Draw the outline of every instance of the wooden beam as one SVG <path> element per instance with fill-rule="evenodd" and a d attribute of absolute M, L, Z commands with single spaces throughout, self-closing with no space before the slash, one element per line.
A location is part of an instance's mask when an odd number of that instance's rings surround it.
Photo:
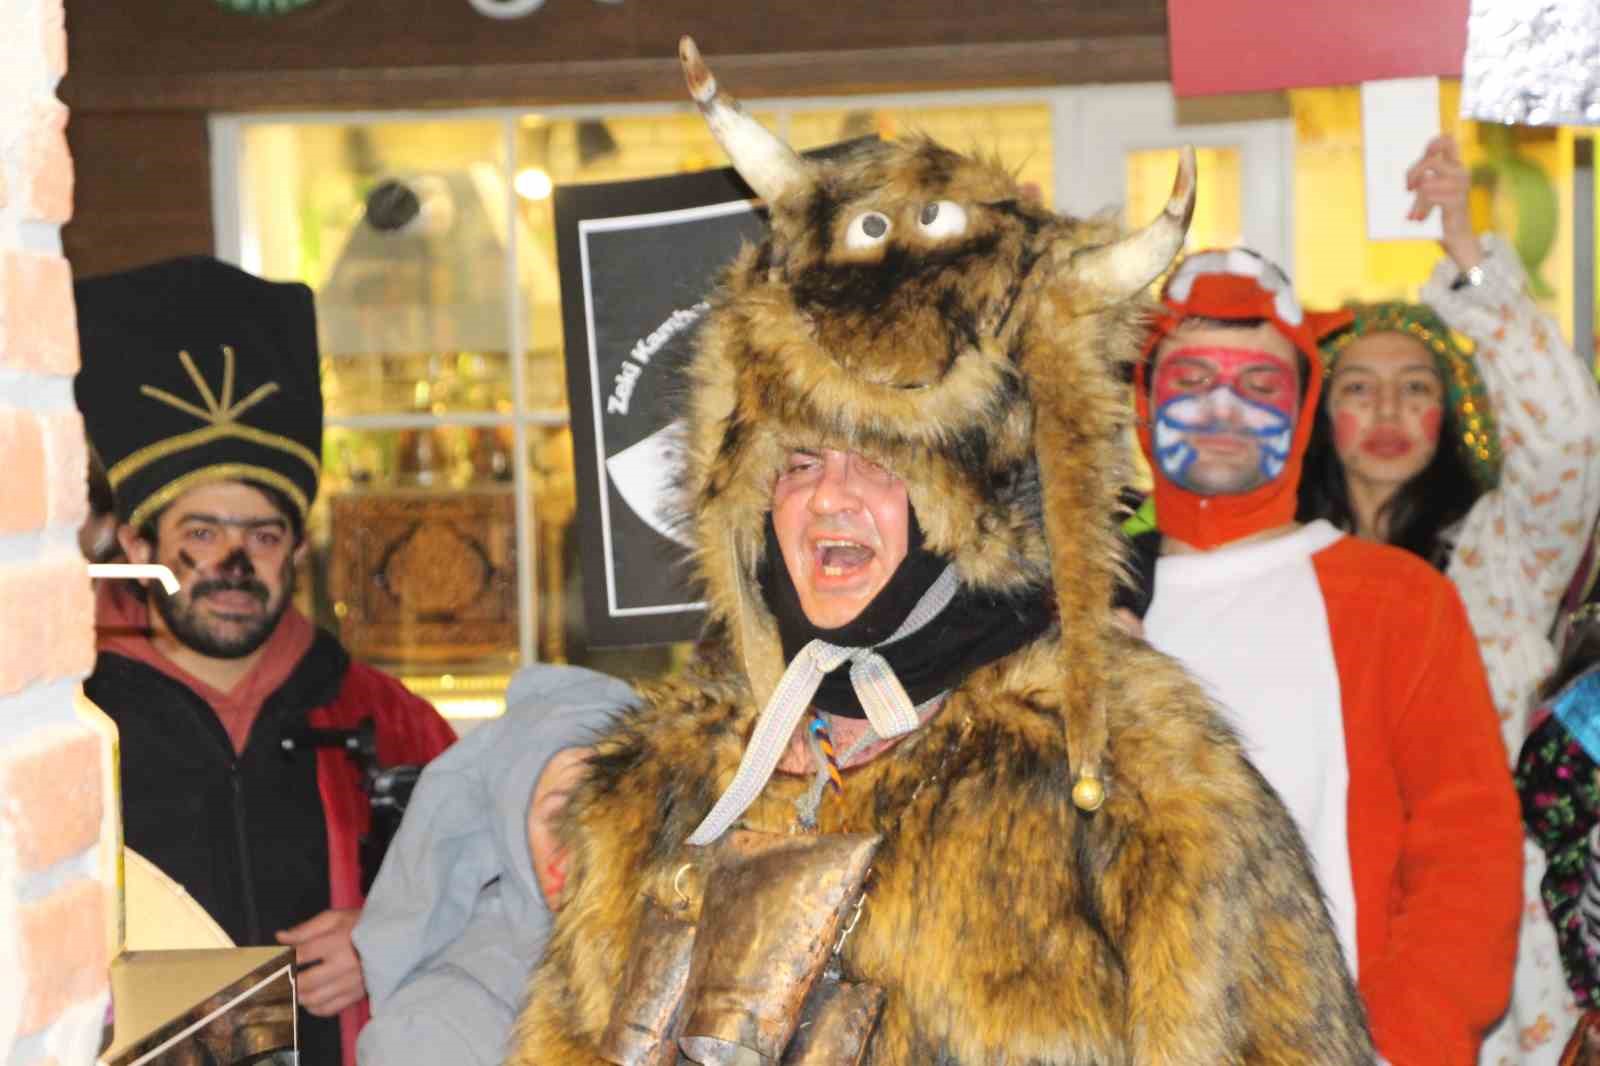
<path fill-rule="evenodd" d="M 61 97 L 76 112 L 238 112 L 300 110 L 384 110 L 685 100 L 681 72 L 674 58 L 543 63 L 231 72 L 188 74 L 119 72 L 114 78 L 69 74 L 61 86 Z M 743 98 L 1167 80 L 1167 41 L 1163 34 L 982 44 L 717 56 L 714 69 L 720 79 Z"/>
<path fill-rule="evenodd" d="M 123 269 L 170 256 L 212 252 L 215 240 L 211 210 L 210 148 L 205 114 L 174 112 L 73 114 L 67 132 L 76 172 L 75 218 L 62 229 L 63 249 L 77 277 Z"/>

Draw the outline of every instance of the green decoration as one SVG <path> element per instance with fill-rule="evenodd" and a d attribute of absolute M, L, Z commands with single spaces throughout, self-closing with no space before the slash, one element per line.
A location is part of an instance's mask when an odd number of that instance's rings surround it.
<path fill-rule="evenodd" d="M 219 6 L 232 13 L 265 17 L 288 14 L 313 4 L 317 0 L 215 0 Z"/>
<path fill-rule="evenodd" d="M 1556 240 L 1559 216 L 1557 191 L 1548 174 L 1531 160 L 1519 154 L 1511 127 L 1484 125 L 1482 139 L 1489 159 L 1472 170 L 1472 182 L 1508 199 L 1514 211 L 1516 223 L 1512 244 L 1528 276 L 1531 293 L 1538 299 L 1549 299 L 1555 291 L 1539 274 L 1540 267 L 1549 254 Z"/>
<path fill-rule="evenodd" d="M 1157 525 L 1153 496 L 1147 496 L 1140 507 L 1124 520 L 1122 527 L 1123 534 L 1130 538 L 1146 533 L 1156 531 Z"/>

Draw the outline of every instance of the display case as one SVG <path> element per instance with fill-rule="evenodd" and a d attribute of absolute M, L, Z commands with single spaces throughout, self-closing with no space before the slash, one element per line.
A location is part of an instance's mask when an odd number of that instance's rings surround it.
<path fill-rule="evenodd" d="M 406 490 L 338 492 L 329 498 L 330 525 L 328 586 L 340 635 L 351 654 L 364 660 L 450 663 L 515 660 L 518 637 L 515 505 L 509 486 L 451 491 Z"/>

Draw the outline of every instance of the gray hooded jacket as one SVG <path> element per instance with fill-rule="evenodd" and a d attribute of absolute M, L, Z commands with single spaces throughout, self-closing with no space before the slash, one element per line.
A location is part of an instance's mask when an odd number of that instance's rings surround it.
<path fill-rule="evenodd" d="M 360 1066 L 401 1066 L 443 1063 L 498 1066 L 531 970 L 541 956 L 551 918 L 537 885 L 527 841 L 527 814 L 535 784 L 549 759 L 563 749 L 590 743 L 617 711 L 637 701 L 632 689 L 622 681 L 580 667 L 537 665 L 520 670 L 509 685 L 506 714 L 474 729 L 425 768 L 354 932 L 374 1016 L 357 1043 Z"/>

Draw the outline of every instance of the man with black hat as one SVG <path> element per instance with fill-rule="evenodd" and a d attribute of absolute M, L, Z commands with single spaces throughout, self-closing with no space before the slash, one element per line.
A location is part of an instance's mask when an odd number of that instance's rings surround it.
<path fill-rule="evenodd" d="M 370 818 L 357 767 L 337 749 L 284 753 L 280 741 L 307 728 L 350 729 L 372 719 L 381 764 L 425 763 L 455 739 L 450 728 L 431 706 L 382 673 L 352 661 L 334 637 L 318 630 L 291 605 L 297 567 L 306 557 L 305 522 L 319 479 L 322 414 L 313 297 L 304 285 L 268 283 L 215 259 L 194 256 L 81 282 L 76 289 L 83 365 L 75 386 L 92 447 L 104 463 L 119 518 L 118 541 L 131 562 L 166 564 L 182 586 L 170 595 L 154 582 L 135 593 L 108 586 L 98 601 L 99 658 L 84 690 L 119 726 L 125 840 L 184 887 L 238 944 L 292 944 L 299 964 L 301 1062 L 353 1062 L 355 1035 L 365 1018 L 365 988 L 350 934 L 362 904 L 357 843 Z"/>

